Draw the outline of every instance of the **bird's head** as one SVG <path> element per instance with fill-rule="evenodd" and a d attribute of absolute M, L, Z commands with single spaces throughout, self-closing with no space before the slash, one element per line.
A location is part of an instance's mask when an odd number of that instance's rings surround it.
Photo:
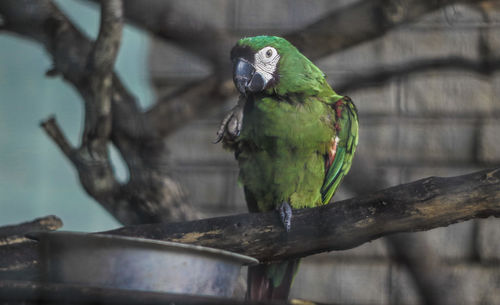
<path fill-rule="evenodd" d="M 283 38 L 272 36 L 258 36 L 240 39 L 231 51 L 231 58 L 233 65 L 233 79 L 236 87 L 240 93 L 245 95 L 264 92 L 270 94 L 284 95 L 292 93 L 303 93 L 313 95 L 320 91 L 325 82 L 323 73 L 291 44 Z"/>

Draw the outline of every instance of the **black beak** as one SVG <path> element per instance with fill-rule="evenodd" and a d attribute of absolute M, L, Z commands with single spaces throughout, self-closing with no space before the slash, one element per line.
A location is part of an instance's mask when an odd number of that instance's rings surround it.
<path fill-rule="evenodd" d="M 257 73 L 254 67 L 251 63 L 244 59 L 240 58 L 235 60 L 233 68 L 233 80 L 237 89 L 240 93 L 245 95 L 249 92 L 255 93 L 263 90 L 265 86 L 265 82 L 261 75 Z"/>

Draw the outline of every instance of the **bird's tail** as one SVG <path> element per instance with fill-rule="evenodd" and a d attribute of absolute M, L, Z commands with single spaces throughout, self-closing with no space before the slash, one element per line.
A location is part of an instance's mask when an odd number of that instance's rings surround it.
<path fill-rule="evenodd" d="M 278 263 L 264 264 L 248 268 L 248 277 L 247 281 L 248 285 L 247 290 L 247 300 L 287 300 L 294 278 L 299 266 L 300 259 L 296 259 L 294 260 L 289 260 Z"/>

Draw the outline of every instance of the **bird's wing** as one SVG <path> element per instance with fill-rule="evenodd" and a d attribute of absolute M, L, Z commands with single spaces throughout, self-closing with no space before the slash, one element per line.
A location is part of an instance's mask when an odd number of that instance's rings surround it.
<path fill-rule="evenodd" d="M 351 164 L 358 141 L 358 117 L 356 108 L 352 101 L 349 97 L 345 96 L 332 104 L 335 112 L 335 121 L 336 137 L 332 139 L 332 143 L 327 155 L 325 157 L 325 178 L 321 190 L 322 200 L 323 204 L 327 204 L 331 200 L 341 181 L 351 168 Z"/>

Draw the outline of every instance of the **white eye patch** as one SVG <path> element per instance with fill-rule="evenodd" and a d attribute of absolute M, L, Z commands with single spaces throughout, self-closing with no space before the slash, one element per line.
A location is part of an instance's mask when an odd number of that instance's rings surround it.
<path fill-rule="evenodd" d="M 273 74 L 276 70 L 277 66 L 280 56 L 275 48 L 269 46 L 263 48 L 256 53 L 254 57 L 254 63 L 256 72 L 260 73 L 267 83 L 271 79 L 273 78 Z"/>

